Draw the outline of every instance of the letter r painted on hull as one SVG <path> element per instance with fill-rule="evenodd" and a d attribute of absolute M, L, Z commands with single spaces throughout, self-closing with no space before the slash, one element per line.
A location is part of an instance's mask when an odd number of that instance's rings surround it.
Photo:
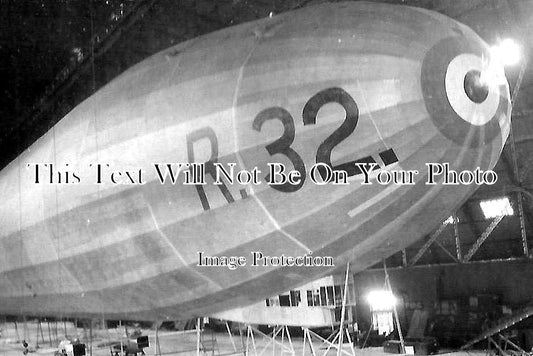
<path fill-rule="evenodd" d="M 204 127 L 190 133 L 186 136 L 187 144 L 187 152 L 189 163 L 194 163 L 195 159 L 194 148 L 194 143 L 204 139 L 210 140 L 210 159 L 205 164 L 205 172 L 211 175 L 211 176 L 215 181 L 217 178 L 217 173 L 215 167 L 215 163 L 218 163 L 218 140 L 215 131 L 210 127 Z M 204 211 L 210 210 L 211 209 L 204 187 L 201 185 L 195 185 L 200 200 Z M 235 200 L 227 186 L 221 180 L 221 184 L 217 184 L 221 192 L 228 203 L 233 203 Z"/>

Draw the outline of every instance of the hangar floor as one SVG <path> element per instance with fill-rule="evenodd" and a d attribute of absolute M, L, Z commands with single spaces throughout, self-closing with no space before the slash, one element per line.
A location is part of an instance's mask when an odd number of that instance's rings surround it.
<path fill-rule="evenodd" d="M 185 333 L 181 332 L 159 332 L 160 351 L 156 353 L 155 342 L 155 330 L 143 330 L 143 335 L 149 335 L 150 347 L 144 349 L 146 355 L 196 355 L 196 335 L 194 330 Z M 223 332 L 215 333 L 206 332 L 204 344 L 205 349 L 212 349 L 214 339 L 214 351 L 209 350 L 201 355 L 239 355 L 244 354 L 246 340 L 234 335 L 232 341 L 229 335 Z M 23 350 L 20 342 L 16 342 L 16 332 L 12 324 L 0 324 L 2 335 L 0 339 L 0 355 L 7 356 L 21 355 Z M 94 356 L 110 356 L 110 344 L 119 341 L 117 329 L 109 329 L 105 338 L 100 332 L 95 332 L 92 354 Z M 46 328 L 43 323 L 43 336 L 39 335 L 41 346 L 35 350 L 34 338 L 30 337 L 30 354 L 39 355 L 53 355 L 57 348 L 50 347 L 50 343 Z M 255 339 L 257 355 L 264 354 L 277 355 L 288 354 L 287 350 L 282 352 L 278 343 L 274 350 L 269 339 L 256 334 Z M 372 347 L 363 349 L 355 349 L 355 355 L 360 356 L 392 356 L 393 354 L 383 352 L 382 347 Z M 295 355 L 312 355 L 309 346 L 304 344 L 302 337 L 293 337 L 292 342 Z M 483 356 L 487 353 L 483 351 L 453 352 L 442 350 L 440 355 L 459 356 Z M 317 342 L 313 342 L 316 354 L 324 355 L 336 355 L 338 351 L 331 349 L 325 354 L 326 348 Z M 74 329 L 72 325 L 67 326 L 70 335 L 77 335 L 82 341 L 85 330 L 81 329 Z M 27 326 L 26 334 L 34 336 L 38 334 L 35 324 Z M 343 351 L 350 353 L 350 347 L 344 343 Z M 251 341 L 249 347 L 249 354 L 254 355 Z M 236 353 L 233 344 L 234 342 L 237 349 Z M 19 326 L 21 335 L 23 328 Z M 286 338 L 284 344 L 288 346 Z M 86 355 L 90 355 L 89 350 Z"/>

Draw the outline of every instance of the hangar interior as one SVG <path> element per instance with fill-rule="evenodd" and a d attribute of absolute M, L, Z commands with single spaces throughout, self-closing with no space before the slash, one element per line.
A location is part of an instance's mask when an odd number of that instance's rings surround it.
<path fill-rule="evenodd" d="M 391 0 L 383 2 L 426 8 L 442 13 L 471 27 L 490 45 L 509 37 L 520 45 L 520 60 L 514 65 L 506 67 L 512 98 L 512 131 L 495 170 L 498 175 L 496 184 L 482 186 L 449 218 L 423 239 L 367 270 L 353 276 L 356 306 L 353 316 L 360 330 L 366 332 L 372 324 L 371 310 L 366 297 L 371 290 L 383 288 L 385 264 L 393 292 L 398 299 L 399 320 L 407 330 L 416 311 L 426 311 L 428 316 L 427 328 L 431 327 L 430 335 L 438 338 L 440 343 L 450 348 L 458 348 L 488 328 L 532 305 L 533 289 L 533 125 L 530 121 L 533 117 L 533 71 L 528 63 L 533 45 L 533 2 L 529 0 Z M 74 107 L 130 66 L 167 47 L 222 28 L 323 2 L 318 0 L 185 0 L 178 2 L 166 0 L 17 1 L 0 1 L 0 71 L 2 94 L 0 98 L 0 138 L 1 164 L 3 168 Z M 525 318 L 506 331 L 523 349 L 529 351 L 533 349 L 533 318 Z M 501 203 L 506 214 L 492 214 L 484 204 Z"/>

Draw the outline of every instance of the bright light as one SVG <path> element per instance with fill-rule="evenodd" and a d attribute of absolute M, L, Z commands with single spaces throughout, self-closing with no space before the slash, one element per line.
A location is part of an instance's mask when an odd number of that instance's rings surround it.
<path fill-rule="evenodd" d="M 504 67 L 518 63 L 520 59 L 520 49 L 517 43 L 510 39 L 505 39 L 490 48 L 490 54 L 489 58 L 482 58 L 482 67 L 481 74 L 479 78 L 479 85 L 487 85 L 493 87 L 506 83 Z"/>
<path fill-rule="evenodd" d="M 513 65 L 519 62 L 520 58 L 520 49 L 517 43 L 511 39 L 504 39 L 497 45 L 490 47 L 491 58 L 497 61 L 503 65 Z"/>
<path fill-rule="evenodd" d="M 480 202 L 480 206 L 486 219 L 494 218 L 502 215 L 509 216 L 514 215 L 514 211 L 511 205 L 508 197 L 501 198 L 489 200 L 485 200 Z"/>
<path fill-rule="evenodd" d="M 454 224 L 454 219 L 453 215 L 450 216 L 442 223 L 446 225 Z M 460 221 L 459 216 L 456 216 L 455 219 L 455 221 L 459 223 Z"/>
<path fill-rule="evenodd" d="M 367 300 L 371 307 L 372 311 L 388 311 L 392 310 L 395 305 L 397 301 L 393 294 L 389 291 L 381 290 L 371 291 L 367 296 Z"/>

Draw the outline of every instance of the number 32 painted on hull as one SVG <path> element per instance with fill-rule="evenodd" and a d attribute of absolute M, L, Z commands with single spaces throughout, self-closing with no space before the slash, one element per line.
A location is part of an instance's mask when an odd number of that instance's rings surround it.
<path fill-rule="evenodd" d="M 304 125 L 316 125 L 318 110 L 327 103 L 338 103 L 344 108 L 346 115 L 342 124 L 319 145 L 316 155 L 316 163 L 326 164 L 333 170 L 342 170 L 347 172 L 348 176 L 354 176 L 362 173 L 356 163 L 378 163 L 370 156 L 333 166 L 331 162 L 331 153 L 334 148 L 353 133 L 357 125 L 359 116 L 359 109 L 354 99 L 342 88 L 332 87 L 321 91 L 309 99 L 304 107 L 302 115 Z M 291 146 L 295 137 L 295 126 L 293 117 L 287 110 L 281 107 L 272 107 L 261 111 L 255 118 L 252 126 L 254 130 L 260 132 L 263 124 L 268 120 L 277 119 L 283 124 L 284 130 L 280 138 L 265 147 L 270 155 L 283 154 L 290 160 L 294 167 L 300 174 L 301 179 L 298 185 L 287 183 L 276 185 L 271 185 L 274 189 L 284 192 L 294 192 L 299 190 L 305 182 L 306 174 L 306 168 L 302 158 Z M 379 153 L 386 166 L 399 161 L 392 148 Z M 323 179 L 327 179 L 327 171 L 319 166 L 319 172 Z M 270 182 L 270 176 L 266 175 L 266 181 Z M 375 169 L 379 168 L 378 164 Z"/>

